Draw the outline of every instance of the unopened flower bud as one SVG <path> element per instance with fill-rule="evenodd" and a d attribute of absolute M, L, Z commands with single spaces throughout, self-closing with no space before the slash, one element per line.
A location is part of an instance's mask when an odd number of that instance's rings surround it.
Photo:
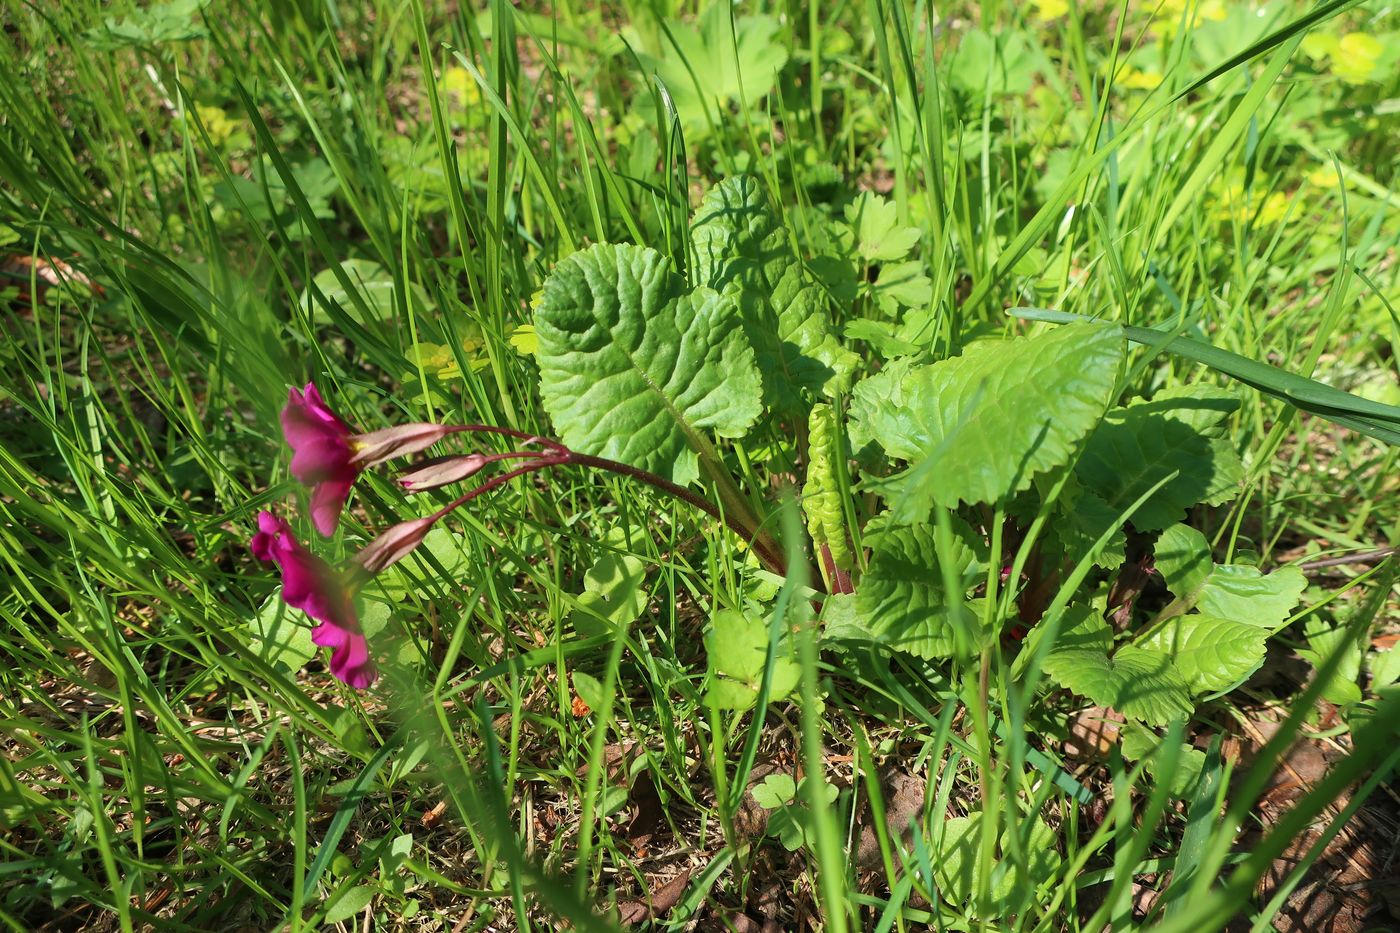
<path fill-rule="evenodd" d="M 354 452 L 352 462 L 363 467 L 371 466 L 393 458 L 413 454 L 426 449 L 441 440 L 451 431 L 446 425 L 429 423 L 412 423 L 386 428 L 352 437 L 350 441 Z"/>
<path fill-rule="evenodd" d="M 420 545 L 435 522 L 435 515 L 398 523 L 382 533 L 353 558 L 369 576 L 377 574 L 405 557 Z"/>
<path fill-rule="evenodd" d="M 400 476 L 397 481 L 408 493 L 437 488 L 464 480 L 477 473 L 490 462 L 490 458 L 480 453 L 451 458 L 416 469 Z"/>

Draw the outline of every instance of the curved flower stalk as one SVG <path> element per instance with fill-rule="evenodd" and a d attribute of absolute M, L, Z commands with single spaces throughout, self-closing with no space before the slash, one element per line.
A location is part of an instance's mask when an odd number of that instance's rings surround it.
<path fill-rule="evenodd" d="M 578 453 L 551 439 L 491 425 L 407 424 L 359 434 L 328 407 L 312 383 L 301 389 L 291 389 L 281 417 L 285 438 L 293 451 L 292 474 L 312 490 L 310 511 L 313 524 L 322 535 L 332 535 L 352 485 L 363 471 L 390 459 L 420 452 L 453 434 L 481 432 L 511 437 L 533 448 L 488 454 L 475 453 L 439 458 L 411 468 L 396 478 L 405 492 L 416 493 L 464 482 L 496 463 L 519 459 L 525 462 L 474 487 L 430 514 L 393 525 L 375 538 L 352 559 L 345 573 L 339 575 L 297 542 L 286 522 L 268 512 L 259 513 L 259 530 L 250 543 L 257 558 L 277 562 L 284 576 L 283 600 L 318 621 L 312 640 L 332 648 L 331 673 L 352 687 L 363 690 L 377 676 L 352 606 L 353 593 L 369 578 L 414 552 L 437 522 L 472 500 L 526 474 L 565 465 L 599 469 L 639 480 L 690 504 L 724 524 L 751 548 L 765 565 L 781 575 L 787 571 L 783 557 L 756 528 L 690 490 L 647 471 L 614 460 Z"/>

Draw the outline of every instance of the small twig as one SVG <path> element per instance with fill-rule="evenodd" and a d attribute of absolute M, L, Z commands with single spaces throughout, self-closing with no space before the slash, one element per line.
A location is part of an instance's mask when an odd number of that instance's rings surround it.
<path fill-rule="evenodd" d="M 1297 565 L 1304 573 L 1327 568 L 1352 564 L 1371 564 L 1378 563 L 1400 552 L 1400 547 L 1388 547 L 1370 551 L 1358 552 L 1353 554 L 1336 557 L 1304 562 Z"/>

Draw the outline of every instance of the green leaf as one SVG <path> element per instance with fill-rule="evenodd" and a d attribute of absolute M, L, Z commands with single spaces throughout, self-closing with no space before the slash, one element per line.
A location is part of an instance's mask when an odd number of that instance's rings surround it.
<path fill-rule="evenodd" d="M 268 599 L 252 621 L 250 642 L 261 659 L 272 667 L 288 671 L 297 671 L 316 655 L 317 649 L 311 638 L 311 624 L 303 613 L 290 609 L 277 595 Z"/>
<path fill-rule="evenodd" d="M 618 628 L 629 625 L 637 619 L 646 608 L 648 598 L 644 586 L 647 569 L 647 563 L 634 555 L 609 550 L 601 553 L 584 576 L 584 590 L 578 597 L 580 608 L 572 613 L 571 618 L 576 632 L 583 638 L 612 633 Z"/>
<path fill-rule="evenodd" d="M 1157 539 L 1154 549 L 1154 567 L 1163 577 L 1171 593 L 1181 599 L 1191 598 L 1211 574 L 1213 566 L 1209 542 L 1201 532 L 1185 524 L 1176 524 L 1166 528 Z"/>
<path fill-rule="evenodd" d="M 1196 603 L 1197 610 L 1205 615 L 1228 619 L 1267 629 L 1278 628 L 1294 609 L 1307 585 L 1305 575 L 1295 566 L 1285 566 L 1265 575 L 1256 568 L 1244 565 L 1216 565 L 1201 588 Z"/>
<path fill-rule="evenodd" d="M 855 253 L 869 264 L 904 259 L 919 241 L 921 234 L 919 229 L 902 225 L 898 221 L 898 206 L 873 192 L 866 191 L 857 196 L 843 211 L 853 236 Z"/>
<path fill-rule="evenodd" d="M 892 456 L 910 461 L 911 469 L 886 485 L 886 495 L 906 521 L 926 516 L 933 502 L 951 509 L 961 500 L 970 504 L 1001 501 L 1030 485 L 1036 475 L 1068 461 L 1078 443 L 1102 417 L 1115 387 L 1124 349 L 1119 329 L 1106 325 L 1091 325 L 1076 329 L 1064 328 L 1033 337 L 979 341 L 968 347 L 962 356 L 909 370 L 897 391 L 904 402 L 880 418 L 895 430 L 874 435 Z"/>
<path fill-rule="evenodd" d="M 379 891 L 377 887 L 366 885 L 344 888 L 329 905 L 324 920 L 326 924 L 342 923 L 360 913 L 368 906 Z"/>
<path fill-rule="evenodd" d="M 1113 644 L 1113 632 L 1103 617 L 1100 609 L 1080 604 L 1071 604 L 1064 609 L 1051 653 L 1074 651 L 1093 651 L 1107 655 Z M 1034 651 L 1049 629 L 1043 622 L 1031 628 L 1021 655 L 1027 655 Z"/>
<path fill-rule="evenodd" d="M 1263 662 L 1268 631 L 1250 624 L 1206 615 L 1191 614 L 1172 618 L 1138 644 L 1141 649 L 1159 653 L 1169 658 L 1194 694 L 1225 690 L 1244 679 Z"/>
<path fill-rule="evenodd" d="M 572 671 L 572 678 L 575 690 L 580 700 L 592 710 L 602 709 L 605 697 L 602 685 L 596 677 L 581 671 Z"/>
<path fill-rule="evenodd" d="M 119 21 L 114 17 L 107 17 L 102 27 L 90 30 L 83 35 L 95 50 L 109 51 L 128 46 L 147 47 L 169 42 L 183 41 L 208 37 L 208 31 L 203 22 L 202 12 L 209 0 L 169 0 L 169 2 L 153 4 L 144 9 L 139 9 Z"/>
<path fill-rule="evenodd" d="M 1081 482 L 1120 512 L 1169 474 L 1177 474 L 1144 503 L 1130 519 L 1138 530 L 1155 530 L 1180 521 L 1186 509 L 1198 503 L 1219 504 L 1233 496 L 1244 473 L 1240 460 L 1227 440 L 1218 436 L 1228 415 L 1238 407 L 1238 398 L 1213 388 L 1200 386 L 1165 390 L 1150 401 L 1141 401 L 1109 412 L 1100 426 L 1091 434 L 1075 471 Z"/>
<path fill-rule="evenodd" d="M 1360 702 L 1363 698 L 1358 683 L 1360 676 L 1364 650 L 1354 635 L 1343 625 L 1334 625 L 1326 620 L 1314 617 L 1308 621 L 1304 631 L 1308 641 L 1308 647 L 1298 649 L 1298 654 L 1319 670 L 1334 653 L 1341 652 L 1343 656 L 1341 661 L 1323 690 L 1323 697 L 1334 704 L 1345 706 Z"/>
<path fill-rule="evenodd" d="M 340 268 L 355 287 L 372 317 L 368 321 L 358 310 L 359 306 L 350 296 L 333 268 L 324 269 L 313 278 L 314 285 L 326 302 L 336 305 L 345 313 L 363 324 L 377 324 L 393 319 L 398 313 L 395 282 L 392 273 L 374 261 L 358 259 L 348 259 L 339 263 Z M 315 299 L 313 290 L 308 288 L 302 294 L 302 308 L 316 321 L 325 323 L 330 320 L 323 306 Z M 419 286 L 413 285 L 410 289 L 412 306 L 420 313 L 432 307 L 432 301 Z"/>
<path fill-rule="evenodd" d="M 693 143 L 709 135 L 711 127 L 724 127 L 729 121 L 729 105 L 742 99 L 752 109 L 768 93 L 789 56 L 785 46 L 774 39 L 779 29 L 779 21 L 767 15 L 735 16 L 731 27 L 731 6 L 722 2 L 711 2 L 694 25 L 675 19 L 667 19 L 660 41 L 664 44 L 660 55 L 639 54 L 644 67 L 662 81 L 689 140 Z"/>
<path fill-rule="evenodd" d="M 1055 650 L 1043 662 L 1043 671 L 1058 684 L 1103 706 L 1111 707 L 1128 717 L 1142 720 L 1154 725 L 1162 725 L 1174 718 L 1188 716 L 1193 710 L 1188 685 L 1169 659 L 1161 654 L 1124 644 L 1111 657 L 1096 649 Z"/>
<path fill-rule="evenodd" d="M 808 464 L 801 502 L 814 547 L 819 552 L 823 546 L 828 548 L 835 566 L 846 571 L 852 567 L 853 559 L 847 537 L 843 504 L 837 473 L 841 451 L 835 414 L 830 405 L 823 403 L 814 406 L 809 416 L 808 449 Z"/>
<path fill-rule="evenodd" d="M 1020 31 L 1000 30 L 995 34 L 976 28 L 967 31 L 958 44 L 955 56 L 948 71 L 948 81 L 957 89 L 974 100 L 980 100 L 985 93 L 994 97 L 1024 94 L 1030 90 L 1036 73 L 1044 67 L 1044 59 Z"/>
<path fill-rule="evenodd" d="M 856 607 L 874 638 L 889 647 L 930 659 L 950 656 L 955 650 L 954 610 L 960 612 L 967 625 L 976 623 L 965 609 L 965 592 L 984 576 L 987 553 L 986 544 L 968 524 L 953 517 L 954 545 L 952 554 L 937 555 L 934 526 L 926 524 L 888 527 L 890 523 L 877 518 L 865 538 L 873 550 L 869 565 L 857 588 Z M 947 595 L 939 557 L 952 561 L 964 591 Z"/>
<path fill-rule="evenodd" d="M 1374 693 L 1400 681 L 1400 646 L 1393 646 L 1384 651 L 1372 653 L 1368 660 L 1368 667 L 1371 677 L 1370 690 Z"/>
<path fill-rule="evenodd" d="M 1174 772 L 1165 776 L 1162 772 L 1162 756 L 1153 754 L 1161 744 L 1161 738 L 1142 725 L 1130 722 L 1125 724 L 1120 733 L 1120 750 L 1125 759 L 1134 762 L 1148 757 L 1147 770 L 1155 782 L 1167 781 L 1173 795 L 1179 798 L 1190 796 L 1194 791 L 1205 764 L 1205 752 L 1188 745 L 1181 745 Z"/>
<path fill-rule="evenodd" d="M 853 641 L 873 641 L 875 636 L 858 607 L 856 596 L 852 594 L 834 594 L 826 597 L 822 609 L 822 642 L 846 640 Z"/>
<path fill-rule="evenodd" d="M 1389 444 L 1400 445 L 1400 407 L 1363 398 L 1311 379 L 1221 349 L 1204 342 L 1185 337 L 1170 337 L 1166 332 L 1149 328 L 1126 326 L 1122 329 L 1126 337 L 1134 342 L 1161 349 L 1206 365 L 1264 393 L 1286 402 L 1302 410 L 1327 419 Z M 1081 316 L 1065 312 L 1023 308 L 1014 310 L 1017 316 L 1033 320 L 1067 323 L 1086 319 Z"/>
<path fill-rule="evenodd" d="M 359 620 L 363 631 L 375 657 L 392 659 L 396 663 L 403 665 L 412 665 L 420 661 L 422 657 L 412 641 L 399 626 L 392 625 L 393 606 L 378 599 L 366 598 L 361 605 Z"/>
<path fill-rule="evenodd" d="M 708 428 L 725 437 L 742 437 L 761 412 L 761 379 L 732 298 L 702 287 L 689 292 L 666 258 L 652 249 L 626 245 L 601 244 L 563 259 L 546 281 L 536 319 L 543 402 L 566 444 L 580 452 L 617 459 L 685 485 L 698 477 L 697 453 L 707 443 L 699 432 Z"/>
<path fill-rule="evenodd" d="M 796 782 L 792 775 L 785 772 L 780 772 L 769 775 L 760 783 L 753 787 L 750 792 L 757 804 L 764 809 L 775 810 L 793 803 L 796 798 L 797 788 Z"/>
<path fill-rule="evenodd" d="M 706 699 L 711 706 L 722 709 L 746 709 L 753 706 L 756 701 L 765 667 L 768 642 L 767 624 L 738 610 L 723 610 L 715 614 L 710 630 L 705 635 L 707 658 L 712 678 Z M 786 697 L 797 686 L 801 669 L 781 644 L 770 679 L 770 701 L 778 701 Z"/>
<path fill-rule="evenodd" d="M 1113 509 L 1098 495 L 1081 487 L 1072 478 L 1056 504 L 1056 510 L 1062 520 L 1054 524 L 1052 533 L 1064 550 L 1066 559 L 1073 563 L 1088 554 L 1095 565 L 1105 569 L 1116 569 L 1126 558 L 1126 536 L 1120 524 L 1121 513 Z M 1114 525 L 1118 528 L 1101 548 L 1097 545 L 1104 532 Z"/>
<path fill-rule="evenodd" d="M 981 873 L 981 812 L 973 812 L 969 816 L 946 818 L 935 825 L 930 842 L 934 851 L 934 876 L 940 896 L 949 903 L 975 905 L 978 912 L 987 917 L 1000 916 L 1014 892 L 1032 890 L 1049 880 L 1059 868 L 1061 859 L 1056 847 L 1057 835 L 1037 814 L 1010 819 L 1001 833 L 998 848 L 1003 854 L 1010 848 L 1010 832 L 1025 832 L 1026 823 L 1030 824 L 1027 838 L 1021 840 L 1021 846 L 1026 855 L 1029 878 L 1025 877 L 1020 867 L 1008 857 L 999 860 L 988 877 Z M 984 887 L 983 877 L 987 877 L 991 883 Z"/>
<path fill-rule="evenodd" d="M 734 297 L 740 307 L 745 331 L 754 349 L 764 380 L 764 393 L 774 407 L 794 412 L 806 411 L 802 393 L 832 397 L 846 390 L 859 358 L 840 343 L 829 324 L 829 303 L 822 289 L 808 276 L 794 253 L 786 231 L 771 208 L 757 179 L 742 174 L 718 183 L 706 193 L 691 222 L 691 239 L 697 257 L 692 277 L 696 283 Z"/>
<path fill-rule="evenodd" d="M 914 359 L 904 358 L 890 361 L 878 372 L 858 382 L 853 388 L 847 427 L 853 453 L 859 454 L 868 446 L 878 444 L 892 458 L 908 460 L 920 455 L 922 433 L 907 388 L 913 387 L 908 378 L 918 367 Z"/>

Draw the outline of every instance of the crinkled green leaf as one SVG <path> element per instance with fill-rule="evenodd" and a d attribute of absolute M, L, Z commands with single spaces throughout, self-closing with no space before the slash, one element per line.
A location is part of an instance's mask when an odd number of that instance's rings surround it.
<path fill-rule="evenodd" d="M 1137 645 L 1142 649 L 1159 653 L 1169 658 L 1194 694 L 1225 690 L 1245 678 L 1263 662 L 1268 630 L 1249 624 L 1206 615 L 1191 614 L 1172 618 Z"/>
<path fill-rule="evenodd" d="M 1056 510 L 1061 518 L 1052 528 L 1052 532 L 1062 547 L 1067 560 L 1075 562 L 1087 555 L 1097 567 L 1113 570 L 1122 564 L 1126 556 L 1126 535 L 1120 523 L 1121 515 L 1096 494 L 1071 481 L 1068 488 L 1061 494 Z M 1116 530 L 1102 546 L 1097 543 L 1104 533 L 1116 526 Z"/>
<path fill-rule="evenodd" d="M 1202 585 L 1195 606 L 1202 614 L 1244 623 L 1267 629 L 1278 628 L 1293 611 L 1307 585 L 1303 572 L 1295 566 L 1282 567 L 1266 575 L 1254 567 L 1243 565 L 1216 565 Z"/>
<path fill-rule="evenodd" d="M 834 594 L 826 597 L 822 610 L 822 641 L 872 641 L 875 637 L 866 621 L 866 617 L 859 611 L 855 594 Z"/>
<path fill-rule="evenodd" d="M 808 467 L 802 494 L 802 506 L 814 547 L 819 551 L 824 546 L 828 548 L 835 566 L 841 569 L 850 569 L 853 561 L 845 527 L 843 503 L 836 472 L 841 454 L 835 413 L 829 405 L 822 403 L 813 407 L 809 417 L 808 448 Z"/>
<path fill-rule="evenodd" d="M 565 443 L 578 451 L 620 460 L 684 484 L 698 477 L 697 448 L 704 442 L 699 432 L 708 428 L 725 437 L 741 437 L 761 413 L 761 378 L 732 298 L 702 287 L 690 292 L 667 258 L 651 249 L 627 245 L 601 244 L 563 259 L 547 280 L 535 319 L 543 401 Z"/>
<path fill-rule="evenodd" d="M 854 453 L 859 453 L 868 446 L 877 444 L 892 458 L 908 460 L 919 455 L 922 435 L 915 409 L 906 390 L 908 376 L 919 367 L 914 360 L 905 358 L 890 361 L 878 372 L 858 382 L 853 389 L 847 423 L 848 434 Z"/>
<path fill-rule="evenodd" d="M 888 437 L 877 431 L 874 438 L 893 456 L 910 461 L 910 470 L 886 486 L 886 495 L 904 521 L 926 516 L 935 502 L 950 509 L 960 503 L 998 502 L 1029 486 L 1036 475 L 1068 461 L 1078 443 L 1104 415 L 1116 382 L 1125 347 L 1119 328 L 1094 323 L 1075 330 L 1063 328 L 1033 337 L 980 341 L 969 346 L 962 356 L 910 370 L 900 384 L 901 403 L 881 419 L 897 429 Z"/>
<path fill-rule="evenodd" d="M 765 667 L 768 642 L 768 627 L 763 620 L 738 610 L 722 610 L 713 617 L 711 628 L 705 635 L 707 659 L 711 674 L 711 684 L 705 699 L 712 706 L 723 709 L 747 709 L 755 703 Z M 780 645 L 770 680 L 770 701 L 777 701 L 786 697 L 796 686 L 800 677 L 800 668 L 791 656 L 791 652 Z"/>
<path fill-rule="evenodd" d="M 1063 611 L 1051 653 L 1071 651 L 1095 651 L 1106 655 L 1111 650 L 1113 643 L 1113 632 L 1103 617 L 1100 609 L 1080 604 L 1072 604 Z M 1022 654 L 1026 655 L 1036 650 L 1039 642 L 1047 636 L 1048 627 L 1043 621 L 1030 629 Z"/>
<path fill-rule="evenodd" d="M 934 525 L 890 526 L 888 522 L 872 523 L 876 530 L 867 532 L 866 540 L 873 549 L 870 563 L 857 588 L 856 607 L 874 638 L 890 647 L 929 659 L 950 656 L 955 649 L 954 611 L 960 612 L 969 625 L 975 623 L 965 604 L 965 594 L 984 574 L 988 548 L 974 530 L 960 519 L 953 518 L 953 554 L 941 555 L 952 561 L 963 591 L 947 595 L 937 552 Z"/>
<path fill-rule="evenodd" d="M 693 281 L 735 297 L 742 312 L 743 325 L 764 376 L 764 393 L 774 407 L 787 411 L 805 411 L 802 393 L 832 397 L 846 389 L 859 358 L 840 343 L 830 326 L 828 301 L 822 289 L 808 276 L 794 254 L 785 229 L 779 222 L 756 178 L 744 174 L 720 182 L 706 193 L 691 222 L 691 237 L 696 256 Z"/>
<path fill-rule="evenodd" d="M 1187 716 L 1193 711 L 1188 684 L 1167 656 L 1125 644 L 1110 656 L 1097 649 L 1054 650 L 1043 661 L 1043 671 L 1058 684 L 1103 706 L 1112 707 L 1124 715 L 1156 725 L 1162 725 L 1174 718 Z"/>
<path fill-rule="evenodd" d="M 1161 391 L 1151 401 L 1141 401 L 1109 412 L 1100 426 L 1091 434 L 1075 470 L 1081 482 L 1121 512 L 1169 474 L 1179 474 L 1154 493 L 1133 515 L 1130 522 L 1139 530 L 1155 530 L 1180 521 L 1188 508 L 1198 503 L 1218 504 L 1234 496 L 1243 474 L 1242 465 L 1231 444 L 1220 435 L 1226 419 L 1240 404 L 1235 396 L 1210 387 L 1197 386 Z"/>
<path fill-rule="evenodd" d="M 1169 590 L 1179 598 L 1190 598 L 1210 576 L 1213 566 L 1210 544 L 1201 532 L 1185 524 L 1176 524 L 1166 528 L 1157 539 L 1154 549 L 1154 566 L 1164 579 Z"/>

